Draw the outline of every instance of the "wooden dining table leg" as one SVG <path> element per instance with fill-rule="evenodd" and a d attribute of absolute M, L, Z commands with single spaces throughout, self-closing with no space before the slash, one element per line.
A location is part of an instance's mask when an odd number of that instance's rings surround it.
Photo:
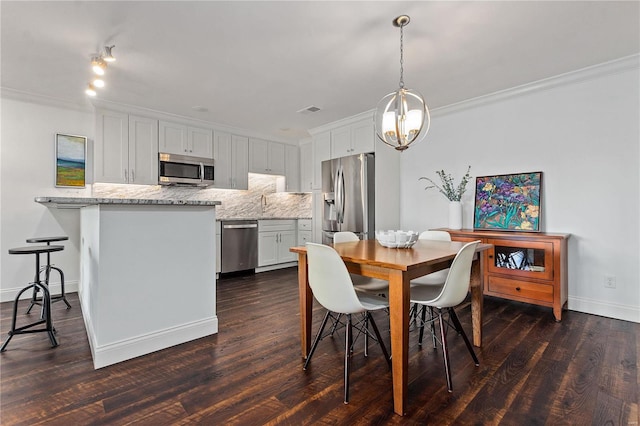
<path fill-rule="evenodd" d="M 392 269 L 389 273 L 389 289 L 390 319 L 392 372 L 394 412 L 399 415 L 404 415 L 406 411 L 407 401 L 408 377 L 409 319 L 410 297 L 410 281 L 402 271 Z"/>
<path fill-rule="evenodd" d="M 482 255 L 479 255 L 480 259 L 475 259 L 472 264 L 470 281 L 471 301 L 472 328 L 473 332 L 473 344 L 477 347 L 481 347 L 482 341 L 482 322 L 483 300 L 483 274 Z"/>
<path fill-rule="evenodd" d="M 306 359 L 309 353 L 311 345 L 312 305 L 313 307 L 313 295 L 310 287 L 308 283 L 308 277 L 307 258 L 306 254 L 298 253 L 298 275 L 299 295 L 300 313 L 301 335 L 301 347 L 302 357 Z"/>

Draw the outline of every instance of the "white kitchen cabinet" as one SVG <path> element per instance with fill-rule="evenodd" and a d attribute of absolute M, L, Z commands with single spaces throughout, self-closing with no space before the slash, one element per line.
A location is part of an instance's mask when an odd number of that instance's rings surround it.
<path fill-rule="evenodd" d="M 336 158 L 370 152 L 374 152 L 375 148 L 375 134 L 373 121 L 367 119 L 360 122 L 344 126 L 331 130 L 331 158 Z"/>
<path fill-rule="evenodd" d="M 94 151 L 94 162 L 95 182 L 114 183 L 147 184 L 158 184 L 158 120 L 106 110 L 98 110 L 96 114 L 96 141 Z"/>
<path fill-rule="evenodd" d="M 214 131 L 214 183 L 212 187 L 224 189 L 229 189 L 232 185 L 232 147 L 231 136 L 229 133 Z"/>
<path fill-rule="evenodd" d="M 331 159 L 331 133 L 328 131 L 314 135 L 313 140 L 313 190 L 322 190 L 322 170 L 321 165 L 322 161 Z"/>
<path fill-rule="evenodd" d="M 223 189 L 235 189 L 248 190 L 248 138 L 234 135 L 224 132 L 215 131 L 214 136 L 214 183 L 211 187 Z"/>
<path fill-rule="evenodd" d="M 242 136 L 232 135 L 231 139 L 232 163 L 231 186 L 232 189 L 244 190 L 248 190 L 248 138 Z"/>
<path fill-rule="evenodd" d="M 300 167 L 300 191 L 305 192 L 309 192 L 313 190 L 313 144 L 311 139 L 310 139 L 300 143 L 299 150 L 300 158 L 299 163 Z"/>
<path fill-rule="evenodd" d="M 298 227 L 297 246 L 304 246 L 308 242 L 312 242 L 312 219 L 298 219 Z"/>
<path fill-rule="evenodd" d="M 297 254 L 289 252 L 289 248 L 295 246 L 297 242 L 296 229 L 296 220 L 259 220 L 258 247 L 258 266 L 261 267 L 297 261 Z"/>
<path fill-rule="evenodd" d="M 204 158 L 214 158 L 213 151 L 213 131 L 209 129 L 193 127 L 171 122 L 159 121 L 159 152 L 193 156 Z"/>
<path fill-rule="evenodd" d="M 284 144 L 270 141 L 266 141 L 261 139 L 251 138 L 249 141 L 249 172 L 254 173 L 280 175 L 285 175 L 285 148 Z"/>
<path fill-rule="evenodd" d="M 312 224 L 313 222 L 312 231 L 312 241 L 318 243 L 322 243 L 322 220 L 323 216 L 324 202 L 323 195 L 321 191 L 314 190 L 312 194 Z M 383 198 L 381 197 L 375 197 L 378 198 Z"/>
<path fill-rule="evenodd" d="M 299 155 L 299 147 L 292 145 L 285 145 L 285 192 L 300 192 L 300 178 Z"/>

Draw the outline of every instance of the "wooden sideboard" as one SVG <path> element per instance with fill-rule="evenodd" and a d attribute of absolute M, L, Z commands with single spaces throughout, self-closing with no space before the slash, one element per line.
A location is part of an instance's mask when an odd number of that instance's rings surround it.
<path fill-rule="evenodd" d="M 494 246 L 483 253 L 484 259 L 484 294 L 538 305 L 552 307 L 556 321 L 561 321 L 562 309 L 566 306 L 568 295 L 567 264 L 567 244 L 570 234 L 554 233 L 540 233 L 474 230 L 466 229 L 459 230 L 441 229 L 449 232 L 453 241 L 470 241 L 479 240 Z"/>

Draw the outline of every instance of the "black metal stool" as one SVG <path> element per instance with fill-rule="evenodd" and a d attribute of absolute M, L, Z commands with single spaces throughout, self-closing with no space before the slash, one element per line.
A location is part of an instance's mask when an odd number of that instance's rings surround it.
<path fill-rule="evenodd" d="M 9 331 L 7 339 L 0 348 L 0 352 L 5 351 L 6 347 L 13 336 L 17 334 L 21 334 L 43 332 L 47 332 L 53 348 L 59 344 L 54 335 L 55 331 L 51 317 L 51 301 L 48 286 L 44 283 L 40 281 L 40 253 L 49 253 L 63 250 L 65 246 L 47 245 L 43 246 L 34 246 L 8 249 L 9 254 L 35 254 L 36 256 L 34 281 L 20 291 L 16 296 L 14 301 L 11 330 Z M 16 327 L 16 321 L 18 304 L 21 294 L 33 288 L 37 288 L 43 292 L 42 305 L 43 308 L 40 320 L 24 326 Z M 45 328 L 35 329 L 30 328 L 41 324 L 45 324 Z"/>
<path fill-rule="evenodd" d="M 51 270 L 55 270 L 59 273 L 61 281 L 61 294 L 50 296 L 52 303 L 63 300 L 67 306 L 67 309 L 72 308 L 66 297 L 63 271 L 59 268 L 51 264 L 50 259 L 50 253 L 47 253 L 47 265 L 40 268 L 40 273 L 45 272 L 45 282 L 48 287 Z M 68 236 L 57 236 L 55 237 L 40 237 L 30 238 L 25 241 L 28 243 L 45 243 L 49 246 L 51 242 L 68 241 Z M 34 305 L 42 305 L 41 299 L 37 298 L 38 288 L 34 287 L 30 306 L 29 307 L 26 312 L 28 314 Z"/>

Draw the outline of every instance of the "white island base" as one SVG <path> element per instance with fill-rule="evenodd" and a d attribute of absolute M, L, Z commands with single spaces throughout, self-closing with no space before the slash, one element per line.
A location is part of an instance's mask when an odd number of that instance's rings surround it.
<path fill-rule="evenodd" d="M 81 211 L 81 272 L 79 295 L 94 363 L 96 369 L 182 343 L 217 333 L 215 263 L 215 207 L 210 205 L 96 204 L 82 206 Z"/>

